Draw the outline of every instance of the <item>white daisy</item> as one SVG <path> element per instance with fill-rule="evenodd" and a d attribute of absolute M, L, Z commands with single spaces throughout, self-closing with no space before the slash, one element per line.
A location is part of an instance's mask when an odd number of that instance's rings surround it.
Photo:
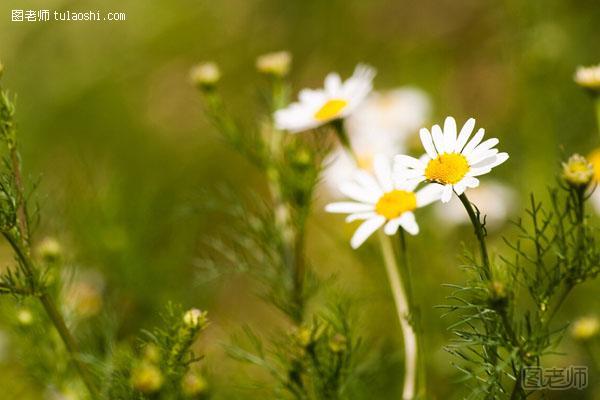
<path fill-rule="evenodd" d="M 305 89 L 300 91 L 298 102 L 290 104 L 287 108 L 275 111 L 275 122 L 278 129 L 285 130 L 295 133 L 315 128 L 333 120 L 347 117 L 368 95 L 372 89 L 372 81 L 375 75 L 375 69 L 365 65 L 358 65 L 350 78 L 343 82 L 337 73 L 330 73 L 325 79 L 323 89 Z"/>
<path fill-rule="evenodd" d="M 408 181 L 402 173 L 393 173 L 390 160 L 386 156 L 378 154 L 374 160 L 374 176 L 363 170 L 358 170 L 353 181 L 347 182 L 341 185 L 340 190 L 354 201 L 330 203 L 325 209 L 329 212 L 349 214 L 345 221 L 349 222 L 360 220 L 364 221 L 355 232 L 351 240 L 351 246 L 356 250 L 370 235 L 383 226 L 385 234 L 394 235 L 400 226 L 409 233 L 415 235 L 420 231 L 415 219 L 414 210 L 427 205 L 439 199 L 442 191 L 441 186 L 434 184 L 428 185 L 416 192 L 414 191 L 418 183 L 414 180 Z"/>
<path fill-rule="evenodd" d="M 464 125 L 458 134 L 455 119 L 448 116 L 445 121 L 443 130 L 439 125 L 434 125 L 430 131 L 423 127 L 420 131 L 420 138 L 427 154 L 418 159 L 405 155 L 399 155 L 395 157 L 395 170 L 402 171 L 408 178 L 419 182 L 426 181 L 440 183 L 444 188 L 441 199 L 445 203 L 451 199 L 453 191 L 459 196 L 468 188 L 474 188 L 479 185 L 479 181 L 476 177 L 490 172 L 492 168 L 506 161 L 509 157 L 507 153 L 499 153 L 495 146 L 499 143 L 499 139 L 493 138 L 482 141 L 484 136 L 484 129 L 480 128 L 471 139 L 471 135 L 475 126 L 475 121 L 472 117 Z"/>
<path fill-rule="evenodd" d="M 413 87 L 402 87 L 381 92 L 373 92 L 345 121 L 345 125 L 356 156 L 356 161 L 341 147 L 333 151 L 326 159 L 323 180 L 324 186 L 330 197 L 336 198 L 342 195 L 339 191 L 339 182 L 351 180 L 357 169 L 364 169 L 372 173 L 374 154 L 383 154 L 391 158 L 395 155 L 404 153 L 409 139 L 428 120 L 431 107 L 430 100 L 426 93 Z"/>

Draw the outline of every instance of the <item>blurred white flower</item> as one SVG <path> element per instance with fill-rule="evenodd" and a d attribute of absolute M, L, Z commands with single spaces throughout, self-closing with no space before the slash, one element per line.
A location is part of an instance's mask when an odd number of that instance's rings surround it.
<path fill-rule="evenodd" d="M 486 228 L 492 230 L 500 228 L 510 217 L 516 209 L 517 203 L 517 194 L 515 190 L 508 186 L 499 182 L 493 181 L 488 181 L 481 184 L 480 186 L 469 191 L 469 198 L 480 210 L 486 217 Z M 469 218 L 462 204 L 458 198 L 454 197 L 446 204 L 436 204 L 435 211 L 439 219 L 445 222 L 446 225 L 453 225 L 470 224 Z"/>
<path fill-rule="evenodd" d="M 104 303 L 104 298 L 105 280 L 101 273 L 89 270 L 78 273 L 73 280 L 64 293 L 64 302 L 71 311 L 81 318 L 88 318 L 99 314 L 103 307 Z"/>
<path fill-rule="evenodd" d="M 423 207 L 439 199 L 442 191 L 442 186 L 435 184 L 427 185 L 415 193 L 414 191 L 418 183 L 414 181 L 407 181 L 402 174 L 393 172 L 390 159 L 384 155 L 379 154 L 374 157 L 374 176 L 366 171 L 360 169 L 356 172 L 354 181 L 345 182 L 340 186 L 340 190 L 354 201 L 330 203 L 326 207 L 327 212 L 349 214 L 345 222 L 352 222 L 358 220 L 364 221 L 355 232 L 351 240 L 351 245 L 355 250 L 375 231 L 384 226 L 384 232 L 388 235 L 394 235 L 400 226 L 411 235 L 416 235 L 419 231 L 413 211 L 418 208 Z"/>
<path fill-rule="evenodd" d="M 395 168 L 406 170 L 407 178 L 414 179 L 417 183 L 423 181 L 436 182 L 444 186 L 444 189 L 441 200 L 445 203 L 449 202 L 454 191 L 459 196 L 468 188 L 474 188 L 479 186 L 479 181 L 476 177 L 490 172 L 492 168 L 501 164 L 509 158 L 508 153 L 499 153 L 495 147 L 500 141 L 495 138 L 488 139 L 482 142 L 484 135 L 484 129 L 480 128 L 475 135 L 471 137 L 476 121 L 471 117 L 465 124 L 458 134 L 456 123 L 453 117 L 446 117 L 443 129 L 438 125 L 434 125 L 430 131 L 424 127 L 420 131 L 420 137 L 426 154 L 419 159 L 405 155 L 399 155 L 395 157 Z"/>
<path fill-rule="evenodd" d="M 324 180 L 325 188 L 334 198 L 341 195 L 338 187 L 340 181 L 349 181 L 354 175 L 357 168 L 372 171 L 374 154 L 383 154 L 391 158 L 396 154 L 406 152 L 408 138 L 414 133 L 428 120 L 431 107 L 430 100 L 426 93 L 421 90 L 410 87 L 404 87 L 382 92 L 374 92 L 346 120 L 346 126 L 351 143 L 358 160 L 358 166 L 343 148 L 335 149 L 325 162 Z"/>
<path fill-rule="evenodd" d="M 219 68 L 217 64 L 213 62 L 203 62 L 192 67 L 190 71 L 190 78 L 191 82 L 199 87 L 212 87 L 219 81 L 221 77 L 221 73 Z"/>
<path fill-rule="evenodd" d="M 281 77 L 287 75 L 290 69 L 292 58 L 291 54 L 287 51 L 280 51 L 278 52 L 270 53 L 259 56 L 256 61 L 256 67 L 259 72 L 269 75 L 277 76 Z"/>
<path fill-rule="evenodd" d="M 331 121 L 347 117 L 362 103 L 372 90 L 372 81 L 375 75 L 375 70 L 371 67 L 364 65 L 358 65 L 350 78 L 343 82 L 337 73 L 329 73 L 325 79 L 323 89 L 302 89 L 299 94 L 299 101 L 291 104 L 286 108 L 275 112 L 275 122 L 278 129 L 285 130 L 295 133 L 315 128 Z"/>
<path fill-rule="evenodd" d="M 596 186 L 600 184 L 600 148 L 595 149 L 587 156 L 587 160 L 592 164 L 594 171 L 593 182 L 591 186 L 595 189 L 591 196 L 590 200 L 594 209 L 595 209 L 596 213 L 600 214 L 600 189 Z"/>

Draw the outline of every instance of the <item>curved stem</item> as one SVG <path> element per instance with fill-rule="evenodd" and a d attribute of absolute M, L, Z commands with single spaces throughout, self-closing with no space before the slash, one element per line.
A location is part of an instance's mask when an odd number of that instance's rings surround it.
<path fill-rule="evenodd" d="M 343 123 L 343 119 L 338 119 L 331 122 L 335 132 L 341 144 L 346 151 L 351 157 L 357 166 L 359 165 L 358 158 L 352 148 L 351 143 L 346 130 Z"/>
<path fill-rule="evenodd" d="M 379 234 L 385 266 L 393 296 L 397 313 L 404 339 L 405 361 L 405 371 L 403 391 L 403 399 L 406 400 L 414 399 L 416 394 L 418 363 L 418 341 L 416 332 L 412 324 L 408 298 L 402 280 L 392 243 L 390 238 L 380 231 Z"/>
<path fill-rule="evenodd" d="M 464 193 L 459 196 L 459 198 L 465 208 L 473 226 L 475 231 L 475 234 L 479 243 L 481 259 L 482 265 L 483 265 L 484 277 L 486 280 L 491 281 L 493 277 L 490 265 L 485 238 L 486 234 L 483 226 L 480 221 L 478 216 L 475 211 L 472 204 L 467 197 L 465 193 Z"/>

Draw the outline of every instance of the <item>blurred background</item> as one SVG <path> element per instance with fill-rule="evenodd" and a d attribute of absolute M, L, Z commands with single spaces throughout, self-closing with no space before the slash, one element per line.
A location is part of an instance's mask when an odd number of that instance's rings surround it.
<path fill-rule="evenodd" d="M 0 4 L 0 58 L 5 66 L 3 85 L 18 95 L 18 118 L 24 168 L 32 183 L 39 181 L 37 193 L 42 217 L 35 240 L 53 237 L 62 245 L 67 263 L 87 278 L 86 296 L 92 296 L 90 318 L 109 318 L 119 339 L 126 341 L 158 321 L 158 312 L 170 301 L 208 310 L 212 324 L 199 345 L 219 398 L 262 398 L 236 382 L 255 371 L 226 358 L 222 346 L 245 323 L 268 335 L 270 327 L 285 327 L 281 315 L 257 298 L 254 280 L 240 273 L 208 274 L 197 266 L 206 240 L 218 234 L 222 220 L 203 207 L 220 186 L 231 187 L 242 196 L 253 190 L 267 192 L 262 179 L 244 159 L 223 144 L 202 113 L 202 102 L 187 78 L 190 66 L 201 60 L 218 61 L 223 73 L 222 89 L 229 108 L 248 124 L 254 122 L 260 77 L 254 69 L 255 57 L 267 52 L 289 49 L 294 58 L 291 76 L 295 89 L 320 86 L 326 73 L 337 70 L 346 78 L 360 61 L 377 67 L 376 90 L 408 86 L 419 88 L 429 104 L 426 125 L 442 122 L 446 115 L 454 115 L 460 123 L 472 116 L 492 136 L 500 138 L 502 147 L 512 158 L 489 177 L 502 186 L 502 195 L 482 194 L 482 211 L 501 210 L 491 234 L 492 252 L 503 250 L 502 235 L 516 233 L 505 220 L 520 214 L 532 191 L 543 197 L 547 186 L 554 183 L 560 161 L 573 152 L 587 154 L 600 144 L 591 99 L 571 79 L 577 66 L 600 63 L 600 7 L 597 0 L 418 1 L 302 0 L 142 1 L 94 0 L 3 0 Z M 389 367 L 373 383 L 372 398 L 398 398 L 402 365 L 400 333 L 383 269 L 377 261 L 377 244 L 369 243 L 354 253 L 347 244 L 353 228 L 320 210 L 330 195 L 324 187 L 315 203 L 316 214 L 309 226 L 308 254 L 320 275 L 338 274 L 339 285 L 356 295 L 365 333 L 387 350 Z M 459 268 L 462 242 L 472 246 L 472 230 L 458 217 L 444 216 L 432 207 L 422 214 L 422 234 L 410 240 L 417 299 L 422 308 L 429 354 L 427 362 L 432 398 L 460 398 L 463 388 L 443 347 L 451 337 L 436 305 L 443 303 L 449 292 L 441 283 L 460 283 L 464 277 Z M 3 311 L 0 322 L 0 399 L 43 399 L 26 374 L 5 330 L 13 315 Z M 126 12 L 124 22 L 11 22 L 12 9 Z M 567 302 L 562 318 L 569 320 L 599 312 L 599 281 L 582 286 Z M 567 337 L 559 350 L 570 355 L 552 361 L 553 365 L 592 365 L 585 348 Z M 597 375 L 591 375 L 587 394 L 575 393 L 572 398 L 600 398 Z M 11 263 L 7 251 L 2 250 L 2 265 Z"/>

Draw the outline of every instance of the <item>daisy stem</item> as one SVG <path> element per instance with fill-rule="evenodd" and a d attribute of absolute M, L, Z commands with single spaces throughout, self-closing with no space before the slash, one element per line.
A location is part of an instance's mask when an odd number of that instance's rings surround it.
<path fill-rule="evenodd" d="M 359 165 L 358 159 L 355 153 L 352 148 L 350 140 L 346 130 L 342 119 L 338 119 L 331 122 L 340 143 L 347 152 L 350 155 L 357 166 Z"/>
<path fill-rule="evenodd" d="M 465 193 L 459 195 L 459 198 L 465 208 L 473 226 L 475 231 L 475 234 L 478 240 L 480 248 L 481 260 L 483 266 L 484 278 L 488 281 L 492 281 L 492 277 L 493 278 L 488 256 L 487 247 L 485 239 L 486 233 L 477 213 L 475 211 L 472 204 L 467 197 Z"/>
<path fill-rule="evenodd" d="M 413 325 L 414 320 L 411 316 L 409 299 L 407 295 L 405 284 L 402 279 L 401 269 L 398 264 L 391 239 L 380 230 L 379 234 L 383 257 L 390 286 L 393 296 L 398 317 L 403 335 L 404 342 L 405 364 L 405 370 L 403 390 L 403 400 L 415 399 L 418 373 L 418 341 L 416 332 Z"/>

